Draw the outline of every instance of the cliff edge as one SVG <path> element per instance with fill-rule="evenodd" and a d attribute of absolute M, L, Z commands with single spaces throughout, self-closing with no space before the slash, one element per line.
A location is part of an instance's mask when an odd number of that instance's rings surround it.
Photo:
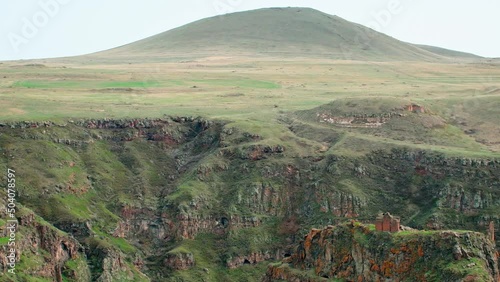
<path fill-rule="evenodd" d="M 499 281 L 498 262 L 498 256 L 493 242 L 481 233 L 466 231 L 403 231 L 395 233 L 375 231 L 375 225 L 364 225 L 358 222 L 353 221 L 335 226 L 329 226 L 323 229 L 312 229 L 298 245 L 294 253 L 279 264 L 270 264 L 263 282 L 280 281 L 308 282 L 313 281 L 329 281 L 337 279 L 343 281 Z"/>

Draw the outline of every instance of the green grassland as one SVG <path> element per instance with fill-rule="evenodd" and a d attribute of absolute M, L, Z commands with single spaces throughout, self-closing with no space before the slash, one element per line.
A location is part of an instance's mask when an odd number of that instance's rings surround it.
<path fill-rule="evenodd" d="M 418 147 L 429 147 L 436 150 L 454 152 L 466 151 L 487 153 L 500 150 L 495 127 L 500 121 L 498 87 L 500 79 L 500 69 L 497 65 L 485 63 L 456 64 L 404 62 L 367 62 L 308 59 L 288 60 L 261 59 L 253 62 L 251 58 L 235 58 L 215 58 L 199 59 L 191 62 L 143 63 L 104 65 L 97 64 L 83 65 L 73 59 L 67 64 L 46 62 L 43 68 L 12 62 L 0 64 L 0 72 L 5 76 L 0 78 L 0 102 L 4 110 L 0 114 L 0 118 L 5 121 L 36 120 L 66 120 L 70 118 L 87 118 L 160 117 L 164 115 L 202 116 L 213 119 L 231 120 L 238 126 L 251 123 L 258 129 L 268 125 L 272 131 L 281 130 L 280 118 L 292 112 L 310 110 L 333 101 L 348 99 L 356 99 L 349 108 L 332 108 L 332 111 L 375 113 L 386 111 L 405 104 L 415 103 L 426 107 L 432 116 L 444 118 L 447 128 L 429 131 L 418 140 L 402 140 L 393 134 L 382 139 L 363 130 L 342 130 L 347 136 L 385 143 L 405 143 Z M 400 133 L 410 130 L 415 120 L 398 125 Z M 464 131 L 472 132 L 468 136 Z"/>
<path fill-rule="evenodd" d="M 4 152 L 2 166 L 19 167 L 20 201 L 52 224 L 92 222 L 92 235 L 83 242 L 92 248 L 113 249 L 126 255 L 130 265 L 134 254 L 157 246 L 154 240 L 144 242 L 111 236 L 121 218 L 118 213 L 123 206 L 158 209 L 168 214 L 256 217 L 263 222 L 260 226 L 232 230 L 222 237 L 201 232 L 196 238 L 164 243 L 161 254 L 142 253 L 151 273 L 160 274 L 172 281 L 196 281 L 197 277 L 207 277 L 207 281 L 260 281 L 268 262 L 228 270 L 227 259 L 267 250 L 283 248 L 287 237 L 279 232 L 282 222 L 288 218 L 285 209 L 309 214 L 299 220 L 299 235 L 311 227 L 320 227 L 338 220 L 329 213 L 320 212 L 320 200 L 314 200 L 315 193 L 333 198 L 332 193 L 344 193 L 370 203 L 360 213 L 361 220 L 373 220 L 373 214 L 388 209 L 404 218 L 406 224 L 422 228 L 431 216 L 438 216 L 452 226 L 464 229 L 474 228 L 472 216 L 459 216 L 456 211 L 438 207 L 435 192 L 453 181 L 446 178 L 438 182 L 429 177 L 415 176 L 413 167 L 397 175 L 379 169 L 378 163 L 369 161 L 375 152 L 394 149 L 429 152 L 443 157 L 489 159 L 500 156 L 498 128 L 500 117 L 497 106 L 500 100 L 495 89 L 499 86 L 500 68 L 492 64 L 463 64 L 408 62 L 369 62 L 308 59 L 286 60 L 241 57 L 198 59 L 192 62 L 152 62 L 106 65 L 97 62 L 84 65 L 75 58 L 68 61 L 40 61 L 45 67 L 33 67 L 20 62 L 0 63 L 0 118 L 3 123 L 50 120 L 67 126 L 14 131 L 0 135 L 0 145 Z M 110 142 L 96 138 L 113 132 L 82 129 L 68 121 L 84 118 L 113 118 L 160 117 L 169 116 L 199 116 L 223 123 L 221 147 L 200 147 L 198 143 L 172 150 L 141 140 L 126 142 Z M 346 128 L 319 122 L 316 114 L 328 113 L 334 116 L 381 115 L 394 111 L 405 115 L 391 120 L 379 128 Z M 193 254 L 196 264 L 190 271 L 167 271 L 162 266 L 162 254 L 180 250 Z M 257 208 L 251 200 L 256 187 L 268 186 L 282 201 L 275 207 L 266 203 Z M 280 177 L 263 177 L 264 171 L 270 174 L 292 164 L 301 169 L 302 179 L 295 187 Z M 282 146 L 286 151 L 255 163 L 247 159 L 248 151 L 259 146 Z M 194 160 L 174 182 L 167 177 L 177 174 L 173 154 L 188 154 Z M 425 113 L 403 112 L 400 108 L 413 103 L 425 107 Z M 466 190 L 481 189 L 490 193 L 491 187 L 477 186 L 475 178 L 466 181 Z M 54 139 L 79 140 L 84 143 L 75 147 L 54 142 Z M 370 173 L 370 177 L 359 177 L 354 172 L 359 164 Z M 38 257 L 25 257 L 27 264 L 38 264 Z M 174 136 L 183 134 L 187 129 L 169 129 Z M 494 204 L 483 214 L 496 214 Z M 332 156 L 341 160 L 336 163 L 328 163 Z M 460 273 L 454 264 L 449 270 Z M 208 171 L 207 176 L 200 176 L 200 171 Z M 385 195 L 391 195 L 390 206 Z M 193 211 L 192 204 L 201 206 Z M 66 269 L 73 267 L 70 260 Z"/>

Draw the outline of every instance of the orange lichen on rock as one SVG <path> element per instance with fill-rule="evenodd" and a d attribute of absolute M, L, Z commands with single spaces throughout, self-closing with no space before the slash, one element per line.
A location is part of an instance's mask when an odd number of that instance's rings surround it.
<path fill-rule="evenodd" d="M 418 247 L 418 255 L 419 257 L 423 257 L 424 256 L 424 252 L 422 247 L 420 244 Z"/>
<path fill-rule="evenodd" d="M 350 261 L 352 258 L 350 254 L 348 254 L 343 257 L 342 262 L 344 264 Z"/>
<path fill-rule="evenodd" d="M 273 278 L 274 279 L 286 279 L 285 271 L 284 268 L 278 267 L 272 267 L 274 268 L 270 268 L 267 273 L 268 276 Z"/>
<path fill-rule="evenodd" d="M 312 244 L 312 240 L 308 237 L 310 236 L 307 236 L 305 241 L 304 242 L 304 247 L 306 251 L 309 250 Z"/>
<path fill-rule="evenodd" d="M 380 272 L 380 266 L 379 268 L 378 264 L 374 263 L 372 263 L 372 265 L 370 269 L 372 271 L 376 272 Z"/>
<path fill-rule="evenodd" d="M 382 274 L 386 277 L 392 277 L 393 275 L 394 266 L 394 262 L 390 261 L 384 261 L 382 265 L 381 270 Z"/>
<path fill-rule="evenodd" d="M 410 246 L 409 248 L 406 244 L 404 244 L 399 248 L 401 252 L 405 252 L 406 253 L 411 252 Z"/>
<path fill-rule="evenodd" d="M 358 222 L 351 221 L 337 226 L 329 226 L 321 230 L 317 229 L 311 230 L 297 248 L 297 252 L 285 261 L 288 263 L 280 266 L 270 266 L 270 268 L 285 268 L 278 270 L 268 270 L 275 279 L 262 281 L 269 282 L 279 280 L 303 282 L 324 281 L 335 278 L 350 281 L 411 281 L 440 281 L 444 281 L 448 278 L 452 278 L 456 281 L 460 281 L 468 275 L 473 274 L 476 269 L 472 267 L 465 269 L 463 273 L 446 272 L 441 266 L 441 262 L 453 264 L 452 256 L 445 256 L 441 254 L 451 254 L 456 244 L 473 244 L 476 251 L 467 251 L 468 256 L 484 261 L 491 280 L 474 280 L 472 281 L 497 281 L 499 275 L 498 266 L 498 254 L 490 241 L 483 236 L 474 237 L 468 233 L 461 234 L 446 232 L 429 233 L 401 234 L 391 234 L 376 232 Z M 481 279 L 487 277 L 477 276 L 476 279 Z"/>
<path fill-rule="evenodd" d="M 316 259 L 316 264 L 315 273 L 318 274 L 320 273 L 324 266 L 324 262 L 323 259 L 318 257 L 317 261 Z"/>
<path fill-rule="evenodd" d="M 398 254 L 402 251 L 399 249 L 395 248 L 391 248 L 391 250 L 390 250 L 392 254 Z"/>
<path fill-rule="evenodd" d="M 354 272 L 354 270 L 352 266 L 348 266 L 346 270 L 344 271 L 342 271 L 338 272 L 338 273 L 337 277 L 340 278 L 346 278 L 351 277 Z"/>

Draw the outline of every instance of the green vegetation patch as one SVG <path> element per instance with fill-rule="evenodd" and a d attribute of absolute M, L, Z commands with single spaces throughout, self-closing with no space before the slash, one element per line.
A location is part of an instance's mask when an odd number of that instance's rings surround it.
<path fill-rule="evenodd" d="M 277 89 L 281 87 L 279 84 L 273 82 L 250 79 L 238 78 L 234 79 L 221 79 L 191 80 L 171 80 L 159 81 L 155 80 L 133 81 L 103 81 L 93 80 L 89 81 L 77 80 L 53 80 L 49 81 L 45 80 L 27 80 L 14 82 L 12 86 L 16 88 L 50 89 L 105 89 L 139 88 L 147 88 L 181 86 L 195 86 L 228 87 L 235 87 L 255 89 Z"/>
<path fill-rule="evenodd" d="M 278 89 L 282 87 L 278 84 L 273 82 L 249 79 L 240 78 L 242 79 L 216 79 L 198 80 L 194 80 L 191 82 L 204 85 L 228 87 L 228 86 L 235 87 L 255 89 Z"/>
<path fill-rule="evenodd" d="M 101 244 L 105 245 L 106 246 L 113 246 L 120 250 L 121 251 L 126 254 L 135 254 L 138 250 L 133 246 L 126 240 L 122 238 L 115 237 L 105 232 L 104 232 L 99 228 L 95 226 L 94 225 L 93 230 L 96 234 L 100 236 Z"/>

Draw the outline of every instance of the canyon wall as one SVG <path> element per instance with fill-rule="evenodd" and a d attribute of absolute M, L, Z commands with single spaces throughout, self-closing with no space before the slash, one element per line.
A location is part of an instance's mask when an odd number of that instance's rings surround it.
<path fill-rule="evenodd" d="M 433 232 L 413 230 L 394 233 L 375 231 L 372 226 L 366 226 L 354 221 L 340 225 L 311 230 L 297 246 L 293 255 L 279 263 L 270 265 L 263 281 L 295 281 L 299 282 L 316 281 L 323 281 L 334 278 L 349 281 L 494 281 L 499 281 L 498 262 L 498 255 L 493 243 L 480 233 L 470 232 L 440 231 Z"/>

